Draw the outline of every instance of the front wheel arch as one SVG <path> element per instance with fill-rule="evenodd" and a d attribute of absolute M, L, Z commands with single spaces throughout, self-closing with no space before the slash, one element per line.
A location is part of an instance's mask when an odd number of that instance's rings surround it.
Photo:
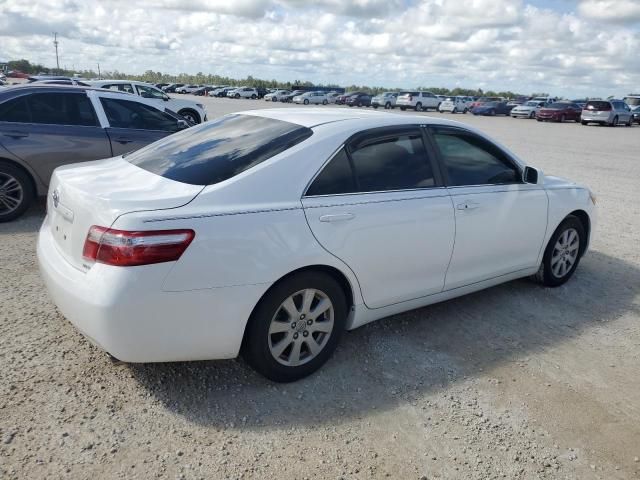
<path fill-rule="evenodd" d="M 197 120 L 197 124 L 201 123 L 203 121 L 202 120 L 198 112 L 192 109 L 188 108 L 184 108 L 177 112 L 178 114 L 183 116 L 190 115 Z"/>

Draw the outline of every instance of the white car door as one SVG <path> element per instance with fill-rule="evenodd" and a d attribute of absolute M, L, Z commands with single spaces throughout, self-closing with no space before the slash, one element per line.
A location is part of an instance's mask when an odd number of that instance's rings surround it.
<path fill-rule="evenodd" d="M 486 139 L 462 128 L 434 126 L 430 130 L 443 167 L 443 173 L 455 209 L 456 225 L 455 246 L 446 278 L 445 290 L 451 289 L 537 266 L 547 226 L 548 199 L 543 186 L 523 183 L 520 169 L 508 154 Z"/>
<path fill-rule="evenodd" d="M 454 241 L 454 215 L 451 200 L 434 167 L 434 159 L 428 158 L 423 141 L 423 132 L 417 127 L 393 127 L 366 131 L 355 136 L 333 156 L 310 185 L 302 201 L 309 226 L 322 246 L 349 266 L 358 279 L 365 303 L 370 308 L 376 308 L 436 293 L 441 292 Z"/>

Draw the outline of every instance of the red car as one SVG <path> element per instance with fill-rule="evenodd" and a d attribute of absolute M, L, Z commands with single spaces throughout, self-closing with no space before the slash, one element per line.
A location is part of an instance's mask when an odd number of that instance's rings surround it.
<path fill-rule="evenodd" d="M 548 106 L 540 108 L 536 114 L 536 118 L 539 122 L 548 120 L 560 122 L 564 122 L 566 120 L 571 120 L 579 122 L 581 118 L 581 107 L 577 104 L 569 102 L 557 102 Z"/>

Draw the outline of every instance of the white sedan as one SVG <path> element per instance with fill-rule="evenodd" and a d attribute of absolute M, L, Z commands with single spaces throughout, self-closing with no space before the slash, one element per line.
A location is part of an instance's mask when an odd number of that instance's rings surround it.
<path fill-rule="evenodd" d="M 315 91 L 311 92 L 306 92 L 301 95 L 293 97 L 293 103 L 308 105 L 309 104 L 320 104 L 327 105 L 328 103 L 327 97 L 325 93 L 321 91 Z"/>
<path fill-rule="evenodd" d="M 468 125 L 428 117 L 345 110 L 268 109 L 228 115 L 170 136 L 133 153 L 109 159 L 55 169 L 47 200 L 48 213 L 39 233 L 37 251 L 41 272 L 50 294 L 60 311 L 95 344 L 125 362 L 155 362 L 233 358 L 241 352 L 251 366 L 272 380 L 290 382 L 312 373 L 328 360 L 345 329 L 523 277 L 534 276 L 546 286 L 560 286 L 572 276 L 587 249 L 595 223 L 595 198 L 588 188 L 541 172 Z"/>

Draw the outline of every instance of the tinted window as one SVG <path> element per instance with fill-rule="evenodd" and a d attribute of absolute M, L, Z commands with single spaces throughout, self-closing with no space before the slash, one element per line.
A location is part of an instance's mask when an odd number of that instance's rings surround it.
<path fill-rule="evenodd" d="M 92 104 L 85 94 L 73 93 L 38 93 L 29 96 L 28 100 L 33 123 L 64 125 L 87 126 L 97 126 L 97 119 Z"/>
<path fill-rule="evenodd" d="M 349 159 L 344 149 L 341 149 L 325 167 L 314 181 L 307 191 L 306 195 L 310 196 L 319 195 L 330 195 L 356 192 L 355 182 Z"/>
<path fill-rule="evenodd" d="M 171 116 L 151 106 L 134 101 L 106 98 L 100 98 L 103 107 L 108 120 L 111 127 L 118 128 L 167 131 L 174 132 L 178 130 L 177 120 Z"/>
<path fill-rule="evenodd" d="M 0 104 L 0 121 L 26 123 L 30 123 L 31 119 L 25 96 L 23 96 L 10 100 Z"/>
<path fill-rule="evenodd" d="M 126 156 L 129 162 L 151 172 L 176 181 L 197 185 L 209 185 L 224 181 L 288 149 L 310 137 L 313 133 L 311 129 L 284 121 L 248 115 L 227 115 L 215 121 L 207 122 L 161 140 Z"/>
<path fill-rule="evenodd" d="M 518 170 L 500 149 L 489 142 L 471 133 L 458 130 L 451 130 L 436 128 L 434 132 L 434 138 L 440 151 L 443 162 L 448 175 L 449 185 L 454 186 L 514 183 L 520 182 L 520 174 Z"/>
<path fill-rule="evenodd" d="M 435 186 L 435 181 L 433 171 L 427 157 L 420 132 L 380 136 L 380 135 L 361 137 L 349 145 L 350 159 L 344 152 L 340 152 L 323 170 L 307 191 L 307 195 L 326 195 L 357 192 L 371 192 L 422 188 Z"/>
<path fill-rule="evenodd" d="M 609 102 L 605 101 L 590 101 L 586 103 L 585 109 L 589 110 L 600 111 L 607 111 L 611 110 L 611 105 Z"/>

